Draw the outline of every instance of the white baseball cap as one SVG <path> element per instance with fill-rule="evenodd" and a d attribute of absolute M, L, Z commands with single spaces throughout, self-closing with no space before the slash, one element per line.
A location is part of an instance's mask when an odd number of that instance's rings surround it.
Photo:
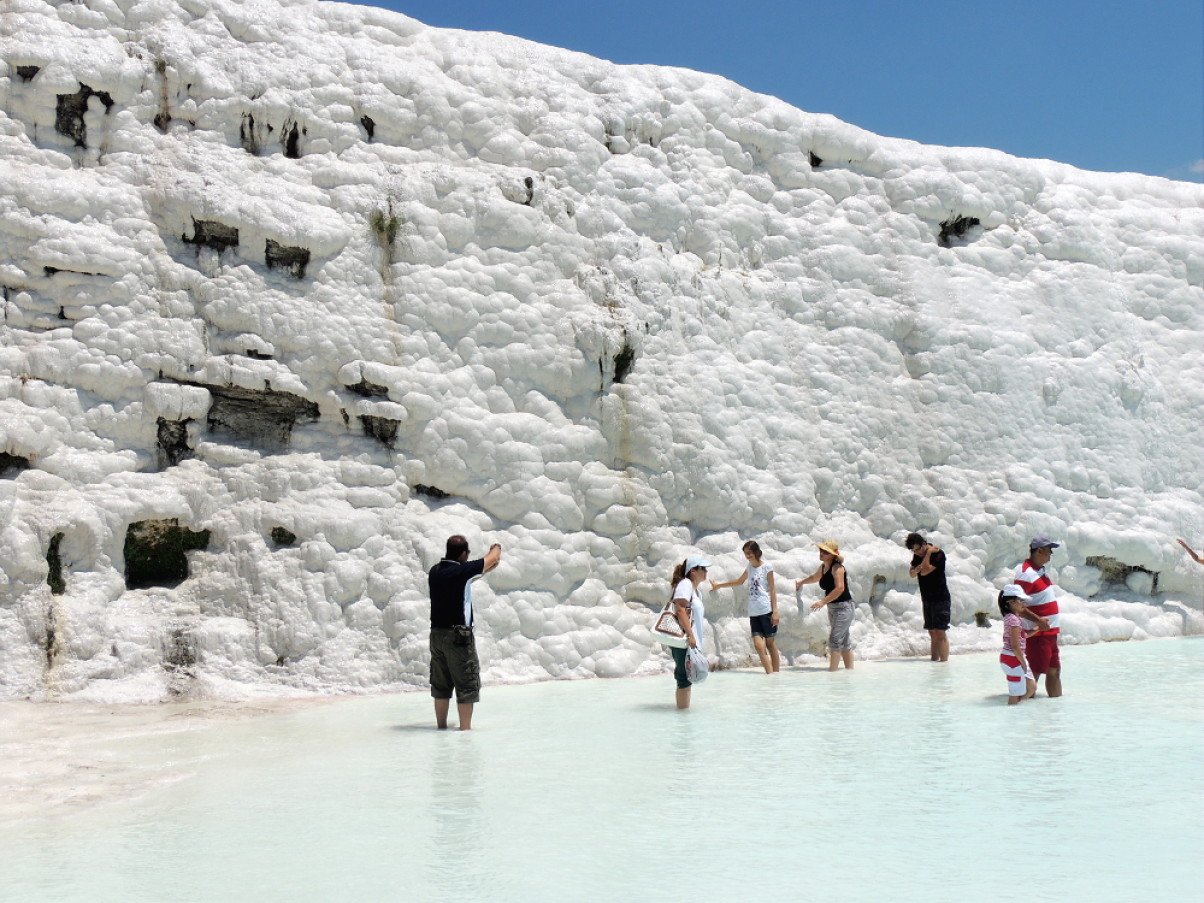
<path fill-rule="evenodd" d="M 1003 587 L 1000 594 L 1005 598 L 1015 598 L 1023 602 L 1028 602 L 1030 598 L 1022 589 L 1018 584 L 1010 583 Z"/>
<path fill-rule="evenodd" d="M 711 562 L 705 557 L 701 555 L 692 555 L 687 558 L 685 565 L 685 572 L 687 573 L 692 570 L 700 567 L 705 569 L 711 567 Z"/>

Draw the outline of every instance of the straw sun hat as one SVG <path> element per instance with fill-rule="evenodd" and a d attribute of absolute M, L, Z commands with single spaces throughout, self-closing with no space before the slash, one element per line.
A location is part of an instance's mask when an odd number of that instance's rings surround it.
<path fill-rule="evenodd" d="M 838 543 L 834 540 L 828 539 L 815 544 L 818 548 L 829 553 L 838 559 L 842 559 Z"/>

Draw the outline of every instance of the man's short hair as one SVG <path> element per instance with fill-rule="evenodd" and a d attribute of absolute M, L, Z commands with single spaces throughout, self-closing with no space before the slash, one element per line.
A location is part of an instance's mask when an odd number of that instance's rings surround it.
<path fill-rule="evenodd" d="M 904 544 L 906 548 L 910 550 L 925 544 L 925 540 L 923 536 L 917 532 L 912 532 L 907 537 Z"/>
<path fill-rule="evenodd" d="M 445 558 L 453 560 L 458 560 L 461 556 L 469 551 L 469 545 L 467 540 L 464 536 L 456 534 L 448 538 L 446 545 L 446 551 Z"/>

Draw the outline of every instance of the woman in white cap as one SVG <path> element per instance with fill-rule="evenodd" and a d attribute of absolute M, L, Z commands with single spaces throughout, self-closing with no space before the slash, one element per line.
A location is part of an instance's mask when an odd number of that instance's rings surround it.
<path fill-rule="evenodd" d="M 692 555 L 675 567 L 671 581 L 675 616 L 686 634 L 689 648 L 701 648 L 703 636 L 704 607 L 698 588 L 706 579 L 710 561 L 701 555 Z M 676 682 L 676 705 L 678 709 L 689 709 L 691 697 L 691 682 L 687 675 L 686 666 L 687 648 L 670 648 L 675 664 L 674 675 Z"/>
<path fill-rule="evenodd" d="M 1025 611 L 1030 598 L 1016 583 L 1005 585 L 998 597 L 999 610 L 1003 616 L 1003 642 L 999 661 L 1008 683 L 1008 705 L 1014 705 L 1032 697 L 1036 690 L 1036 681 L 1029 666 L 1026 656 L 1027 637 L 1020 614 Z"/>
<path fill-rule="evenodd" d="M 847 586 L 845 568 L 838 544 L 833 539 L 817 543 L 820 559 L 820 566 L 811 576 L 795 581 L 796 591 L 804 585 L 818 583 L 825 594 L 821 599 L 810 606 L 812 611 L 828 606 L 830 629 L 828 644 L 829 671 L 836 671 L 842 658 L 846 669 L 854 668 L 850 632 L 855 610 L 855 606 Z"/>

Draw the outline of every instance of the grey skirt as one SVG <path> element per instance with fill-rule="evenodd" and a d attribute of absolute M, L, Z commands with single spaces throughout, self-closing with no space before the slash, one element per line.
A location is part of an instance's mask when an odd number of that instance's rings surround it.
<path fill-rule="evenodd" d="M 851 650 L 852 646 L 850 632 L 855 612 L 855 605 L 851 599 L 827 605 L 830 628 L 828 647 L 829 653 Z"/>

